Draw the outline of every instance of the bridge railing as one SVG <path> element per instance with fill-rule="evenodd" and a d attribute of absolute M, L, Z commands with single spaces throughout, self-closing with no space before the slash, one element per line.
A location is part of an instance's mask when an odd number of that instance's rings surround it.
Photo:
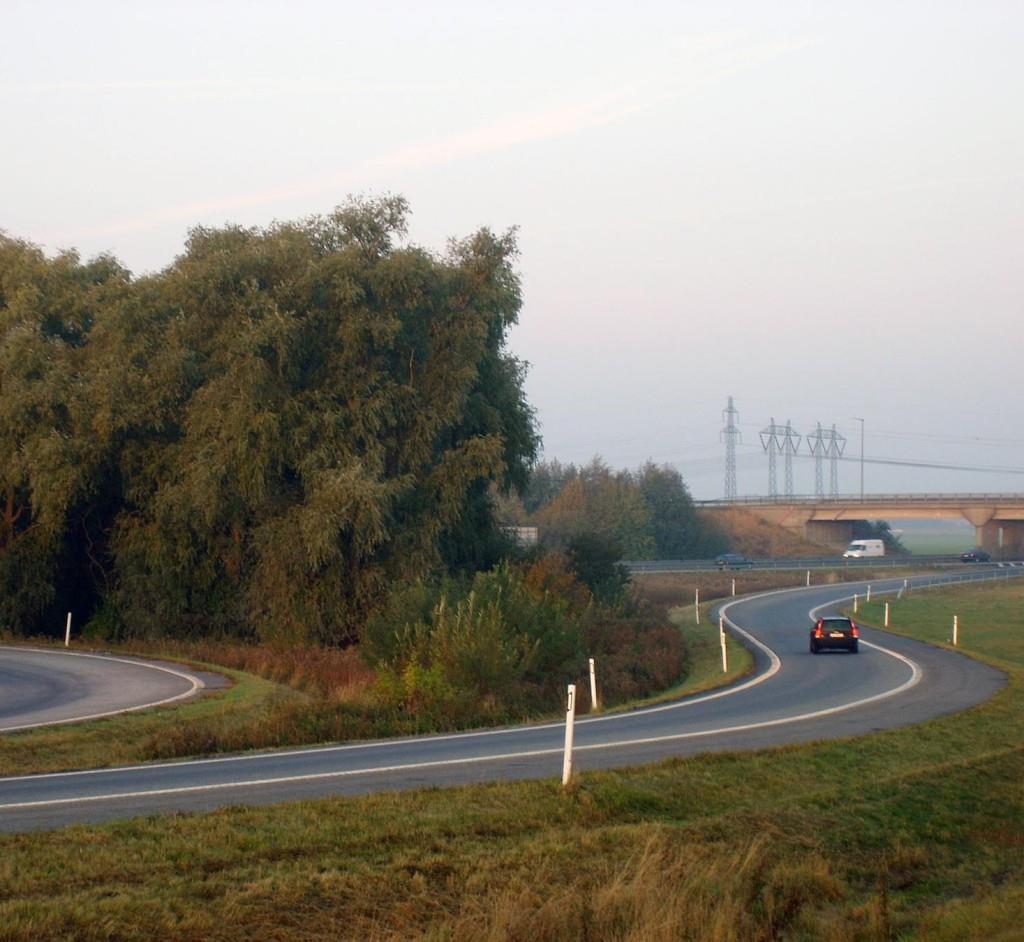
<path fill-rule="evenodd" d="M 960 503 L 977 501 L 986 502 L 1024 501 L 1024 493 L 914 493 L 866 494 L 862 496 L 858 494 L 818 496 L 809 495 L 775 496 L 762 496 L 754 495 L 741 497 L 694 501 L 695 505 L 704 507 L 745 505 L 782 504 L 873 503 L 910 503 L 951 502 Z"/>

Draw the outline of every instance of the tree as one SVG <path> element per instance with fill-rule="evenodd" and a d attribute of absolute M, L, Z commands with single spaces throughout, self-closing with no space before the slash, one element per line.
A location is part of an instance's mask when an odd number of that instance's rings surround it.
<path fill-rule="evenodd" d="M 76 254 L 68 251 L 48 260 L 36 246 L 0 235 L 0 593 L 0 622 L 22 632 L 55 618 L 47 609 L 60 593 L 65 605 L 92 604 L 95 594 L 90 587 L 91 509 L 97 498 L 97 469 L 104 463 L 109 442 L 97 420 L 88 377 L 88 346 L 92 331 L 105 309 L 128 288 L 129 276 L 113 259 L 103 256 L 83 265 Z"/>
<path fill-rule="evenodd" d="M 600 458 L 596 457 L 589 464 L 579 469 L 577 474 L 566 482 L 556 497 L 536 513 L 534 519 L 546 544 L 559 548 L 565 547 L 574 536 L 583 533 L 603 534 L 616 542 L 627 559 L 651 558 L 654 551 L 650 510 L 628 472 L 613 472 Z"/>
<path fill-rule="evenodd" d="M 614 538 L 605 534 L 584 531 L 575 535 L 568 544 L 567 553 L 570 568 L 579 580 L 590 589 L 596 601 L 606 605 L 613 605 L 622 599 L 629 580 L 628 570 L 619 562 L 623 557 L 622 547 Z"/>
<path fill-rule="evenodd" d="M 651 511 L 651 526 L 657 559 L 709 558 L 727 549 L 725 537 L 698 518 L 691 496 L 680 473 L 668 465 L 657 465 L 648 460 L 637 472 L 635 476 L 640 492 Z"/>
<path fill-rule="evenodd" d="M 579 471 L 574 464 L 563 465 L 556 459 L 538 461 L 531 470 L 525 488 L 521 493 L 524 509 L 531 514 L 553 501 L 567 484 L 579 476 Z"/>
<path fill-rule="evenodd" d="M 328 216 L 260 228 L 194 229 L 183 254 L 164 272 L 134 282 L 110 259 L 80 265 L 75 255 L 48 261 L 35 248 L 6 240 L 0 248 L 0 445 L 9 446 L 0 477 L 0 558 L 14 559 L 15 545 L 45 556 L 50 567 L 84 574 L 129 631 L 253 633 L 261 637 L 342 642 L 352 639 L 393 582 L 411 580 L 442 566 L 471 569 L 499 552 L 490 490 L 522 485 L 537 448 L 534 416 L 521 390 L 525 366 L 505 352 L 505 339 L 520 306 L 514 233 L 497 236 L 484 229 L 439 256 L 400 244 L 408 208 L 401 198 L 349 202 Z M 25 626 L 56 589 L 44 574 L 12 602 Z M 7 584 L 25 567 L 0 561 Z"/>

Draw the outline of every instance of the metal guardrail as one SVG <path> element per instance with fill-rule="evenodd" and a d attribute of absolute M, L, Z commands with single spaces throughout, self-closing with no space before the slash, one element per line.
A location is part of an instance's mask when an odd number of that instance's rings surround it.
<path fill-rule="evenodd" d="M 1024 562 L 1016 561 L 1015 562 L 995 564 L 983 564 L 983 571 L 953 574 L 948 574 L 936 577 L 934 581 L 922 581 L 920 577 L 915 577 L 908 587 L 910 591 L 960 584 L 966 582 L 980 582 L 1005 580 L 1024 577 Z"/>
<path fill-rule="evenodd" d="M 985 563 L 961 563 L 959 555 L 941 555 L 937 556 L 894 556 L 848 559 L 837 557 L 826 557 L 770 560 L 751 560 L 751 566 L 721 568 L 722 572 L 785 571 L 836 569 L 850 570 L 855 569 L 906 568 L 937 569 L 951 566 L 989 569 L 1024 569 L 1024 560 L 1004 561 Z M 628 560 L 621 563 L 631 573 L 639 574 L 646 573 L 691 572 L 719 571 L 719 567 L 714 560 Z"/>

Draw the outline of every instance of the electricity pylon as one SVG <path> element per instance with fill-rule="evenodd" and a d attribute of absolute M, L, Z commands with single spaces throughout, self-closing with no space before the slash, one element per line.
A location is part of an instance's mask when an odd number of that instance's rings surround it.
<path fill-rule="evenodd" d="M 725 476 L 725 499 L 729 500 L 737 498 L 736 446 L 737 442 L 742 440 L 742 435 L 737 426 L 738 412 L 733 405 L 733 397 L 729 395 L 727 408 L 722 413 L 727 424 L 721 433 L 721 438 L 724 442 L 726 447 Z"/>

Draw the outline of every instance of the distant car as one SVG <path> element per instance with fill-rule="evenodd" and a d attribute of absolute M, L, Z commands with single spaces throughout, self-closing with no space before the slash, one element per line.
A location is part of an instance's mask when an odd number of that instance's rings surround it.
<path fill-rule="evenodd" d="M 811 654 L 816 654 L 825 649 L 841 649 L 858 654 L 859 628 L 849 617 L 834 616 L 819 619 L 810 631 L 809 648 Z"/>
<path fill-rule="evenodd" d="M 960 557 L 961 562 L 967 563 L 978 562 L 986 563 L 991 561 L 990 555 L 982 549 L 976 549 L 963 553 Z"/>
<path fill-rule="evenodd" d="M 753 566 L 753 561 L 740 554 L 730 553 L 726 553 L 720 555 L 715 558 L 715 563 L 720 570 L 728 569 L 749 568 Z"/>

